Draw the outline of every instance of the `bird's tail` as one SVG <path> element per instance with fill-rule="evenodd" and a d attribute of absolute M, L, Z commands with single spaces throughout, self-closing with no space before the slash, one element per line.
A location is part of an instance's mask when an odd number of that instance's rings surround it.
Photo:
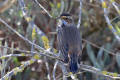
<path fill-rule="evenodd" d="M 75 73 L 78 71 L 78 68 L 77 61 L 78 63 L 77 56 L 75 57 L 73 54 L 71 57 L 71 59 L 69 64 L 70 72 Z"/>

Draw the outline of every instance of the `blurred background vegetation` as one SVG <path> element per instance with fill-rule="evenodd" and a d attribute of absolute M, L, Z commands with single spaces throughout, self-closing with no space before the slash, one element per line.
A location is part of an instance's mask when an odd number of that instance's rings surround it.
<path fill-rule="evenodd" d="M 83 42 L 83 51 L 82 60 L 83 64 L 86 64 L 98 68 L 102 71 L 114 72 L 115 73 L 120 73 L 120 45 L 119 40 L 115 37 L 110 29 L 109 29 L 104 16 L 104 13 L 100 0 L 83 0 L 82 5 L 81 23 L 80 32 L 82 34 Z M 79 19 L 79 15 L 80 7 L 79 0 L 38 0 L 39 3 L 51 14 L 53 18 L 51 18 L 47 15 L 45 11 L 38 6 L 34 0 L 24 0 L 25 2 L 27 13 L 31 18 L 39 29 L 47 36 L 49 40 L 50 46 L 56 49 L 57 49 L 57 43 L 56 39 L 57 35 L 53 33 L 56 32 L 56 28 L 57 21 L 55 18 L 59 16 L 62 12 L 68 12 L 72 14 L 74 18 L 75 24 L 77 25 Z M 0 0 L 0 17 L 4 20 L 17 31 L 22 35 L 26 37 L 30 40 L 32 40 L 31 36 L 32 30 L 29 24 L 26 20 L 23 15 L 19 4 L 17 0 Z M 48 73 L 45 64 L 46 59 L 45 61 L 42 57 L 39 60 L 26 68 L 25 68 L 24 72 L 18 73 L 14 76 L 12 76 L 10 80 L 48 80 L 47 75 Z M 0 21 L 0 46 L 5 46 L 23 50 L 30 51 L 31 45 L 30 45 L 14 33 L 12 32 L 7 28 Z M 30 59 L 30 57 L 11 57 L 9 58 L 4 60 L 0 60 L 0 69 L 1 73 L 0 76 L 1 77 L 14 68 L 21 65 L 19 64 L 22 62 Z M 118 37 L 120 34 L 120 14 L 118 14 L 116 10 L 112 5 L 112 4 L 109 0 L 105 0 L 108 9 L 109 15 L 108 15 L 117 32 Z M 82 76 L 80 76 L 79 80 L 108 80 L 104 77 L 86 71 L 82 73 L 81 72 Z M 9 54 L 19 54 L 22 52 L 15 50 L 11 50 L 3 48 L 0 48 L 0 56 L 6 55 Z M 59 66 L 57 66 L 56 73 L 56 80 L 62 80 L 62 72 Z M 52 73 L 54 64 L 55 60 L 50 58 L 46 58 L 49 64 L 50 73 Z M 40 35 L 37 35 L 37 40 L 35 43 L 43 47 L 43 44 L 40 38 Z M 115 0 L 116 5 L 120 10 L 120 0 Z M 52 75 L 52 74 L 50 76 L 51 80 L 53 80 Z M 4 69 L 1 67 L 4 66 Z"/>

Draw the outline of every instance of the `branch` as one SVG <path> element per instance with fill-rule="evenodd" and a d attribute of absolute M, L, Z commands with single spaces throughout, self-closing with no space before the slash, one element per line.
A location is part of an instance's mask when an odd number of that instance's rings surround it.
<path fill-rule="evenodd" d="M 120 16 L 120 11 L 117 5 L 115 4 L 117 3 L 113 0 L 109 0 L 112 4 Z"/>
<path fill-rule="evenodd" d="M 0 0 L 0 13 L 2 13 L 12 6 L 16 1 L 17 0 L 2 0 L 5 2 L 1 2 Z"/>
<path fill-rule="evenodd" d="M 100 0 L 102 5 L 102 7 L 104 11 L 104 16 L 108 25 L 109 28 L 118 40 L 119 42 L 120 40 L 120 38 L 118 34 L 117 33 L 117 32 L 111 23 L 109 17 L 108 16 L 107 5 L 105 1 L 104 0 Z"/>
<path fill-rule="evenodd" d="M 77 26 L 77 28 L 80 28 L 81 21 L 82 9 L 82 0 L 78 1 L 80 2 L 80 9 L 79 14 L 79 18 Z"/>
<path fill-rule="evenodd" d="M 54 65 L 53 72 L 53 80 L 56 80 L 55 75 L 56 70 L 58 63 L 58 61 L 56 61 Z"/>
<path fill-rule="evenodd" d="M 13 69 L 0 79 L 1 80 L 8 80 L 11 76 L 15 75 L 19 72 L 23 72 L 24 68 L 25 68 L 30 65 L 36 61 L 35 59 L 31 59 L 31 60 L 21 63 L 23 64 L 19 67 L 17 67 Z"/>
<path fill-rule="evenodd" d="M 16 57 L 25 56 L 29 57 L 27 56 L 33 56 L 30 54 L 26 54 L 22 53 L 20 54 L 12 54 L 1 56 L 0 59 L 3 59 L 11 57 Z"/>
<path fill-rule="evenodd" d="M 31 41 L 24 37 L 19 33 L 15 30 L 3 20 L 0 18 L 0 22 L 2 22 L 5 26 L 6 24 L 6 27 L 12 31 L 25 41 L 29 43 L 30 44 L 35 46 L 35 48 L 36 48 L 41 52 L 38 54 L 45 56 L 47 56 L 48 58 L 48 56 L 52 58 L 56 58 L 61 61 L 64 61 L 62 60 L 58 57 L 56 57 L 58 56 L 54 54 L 54 53 L 47 50 L 46 50 L 38 45 L 35 44 L 31 42 Z M 45 52 L 45 54 L 42 53 Z"/>
<path fill-rule="evenodd" d="M 51 14 L 40 4 L 37 0 L 34 1 L 47 13 L 50 18 L 53 18 Z"/>
<path fill-rule="evenodd" d="M 82 69 L 82 70 L 90 72 L 96 74 L 100 75 L 114 79 L 120 79 L 120 74 L 110 72 L 104 71 L 102 71 L 99 69 L 91 66 L 80 64 L 80 69 Z"/>

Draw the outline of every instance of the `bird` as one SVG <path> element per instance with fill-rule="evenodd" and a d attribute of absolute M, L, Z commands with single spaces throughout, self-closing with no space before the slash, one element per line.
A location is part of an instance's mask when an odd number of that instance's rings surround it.
<path fill-rule="evenodd" d="M 57 30 L 57 37 L 58 49 L 60 52 L 60 53 L 62 56 L 64 63 L 68 63 L 70 72 L 75 73 L 78 71 L 78 64 L 80 64 L 82 53 L 82 42 L 80 33 L 75 24 L 73 18 L 71 14 L 67 13 L 62 13 L 58 19 Z"/>

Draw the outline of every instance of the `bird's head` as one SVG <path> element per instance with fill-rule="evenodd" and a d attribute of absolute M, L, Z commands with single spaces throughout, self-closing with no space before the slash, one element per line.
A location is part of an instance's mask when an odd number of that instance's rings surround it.
<path fill-rule="evenodd" d="M 73 24 L 73 20 L 72 16 L 68 13 L 62 13 L 59 18 L 59 24 L 62 25 L 62 24 L 67 26 L 68 25 L 72 25 Z"/>

